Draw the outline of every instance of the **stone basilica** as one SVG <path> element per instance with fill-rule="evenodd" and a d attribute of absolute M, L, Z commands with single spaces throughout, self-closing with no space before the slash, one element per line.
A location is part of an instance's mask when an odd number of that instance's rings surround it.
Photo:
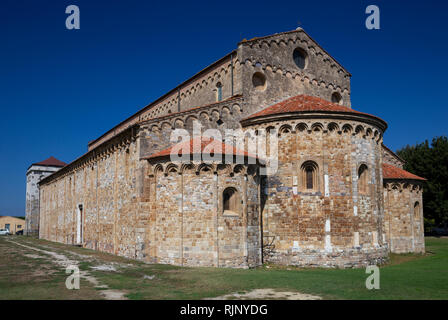
<path fill-rule="evenodd" d="M 343 267 L 361 267 L 387 260 L 389 252 L 424 252 L 422 197 L 422 178 L 402 170 L 403 161 L 383 144 L 383 136 L 388 124 L 379 117 L 354 110 L 350 100 L 350 73 L 303 30 L 297 30 L 241 41 L 237 48 L 88 144 L 88 151 L 77 159 L 44 175 L 37 184 L 39 197 L 27 205 L 27 219 L 33 219 L 40 238 L 90 248 L 152 263 L 165 263 L 188 266 L 254 267 L 266 262 L 302 266 Z M 205 129 L 265 130 L 278 133 L 278 169 L 273 174 L 261 174 L 263 163 L 259 158 L 250 160 L 251 153 L 220 141 L 205 138 L 198 141 L 199 148 L 183 148 L 185 154 L 202 153 L 209 146 L 223 145 L 221 156 L 246 159 L 241 163 L 190 161 L 179 163 L 171 161 L 170 154 L 176 144 L 170 141 L 170 133 L 177 127 L 191 132 L 196 120 Z M 194 145 L 194 138 L 186 144 Z"/>

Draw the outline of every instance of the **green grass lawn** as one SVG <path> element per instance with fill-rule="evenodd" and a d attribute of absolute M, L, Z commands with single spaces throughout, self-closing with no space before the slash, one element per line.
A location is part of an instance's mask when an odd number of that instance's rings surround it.
<path fill-rule="evenodd" d="M 5 237 L 1 235 L 0 240 L 0 300 L 43 299 L 47 300 L 60 299 L 96 299 L 101 298 L 91 284 L 81 279 L 81 286 L 84 290 L 66 290 L 65 281 L 67 276 L 64 269 L 56 267 L 52 262 L 47 259 L 41 258 L 34 251 L 13 245 L 5 241 Z M 18 237 L 7 237 L 21 242 Z"/>
<path fill-rule="evenodd" d="M 390 264 L 380 267 L 380 290 L 366 290 L 365 283 L 367 276 L 364 269 L 302 269 L 269 265 L 253 269 L 195 268 L 177 267 L 169 265 L 152 265 L 86 249 L 73 247 L 24 237 L 16 237 L 14 241 L 25 241 L 36 246 L 45 246 L 66 254 L 80 254 L 94 258 L 82 260 L 80 266 L 82 270 L 87 270 L 101 282 L 110 288 L 126 292 L 126 297 L 132 299 L 200 299 L 238 292 L 245 292 L 260 288 L 272 288 L 282 291 L 297 291 L 320 296 L 325 299 L 448 299 L 448 238 L 426 238 L 426 255 L 411 254 L 401 255 L 391 255 Z M 47 281 L 39 281 L 38 278 L 29 279 L 29 267 L 13 261 L 12 256 L 5 260 L 4 255 L 5 247 L 13 245 L 0 240 L 0 299 L 21 298 L 39 298 L 25 290 L 28 286 L 20 280 L 20 274 L 29 280 L 31 285 L 43 292 L 48 285 L 48 291 L 64 284 L 65 279 L 63 274 L 46 275 Z M 86 292 L 84 297 L 96 299 L 101 298 L 98 288 L 93 288 L 87 284 L 81 284 L 81 289 L 77 293 Z M 115 263 L 124 267 L 119 267 L 117 272 L 91 270 L 92 265 Z M 75 298 L 70 290 L 58 288 L 58 297 L 62 299 Z M 6 277 L 3 272 L 15 268 L 16 277 Z M 39 264 L 39 259 L 25 261 L 30 264 Z M 43 294 L 42 298 L 55 298 L 51 295 Z M 17 293 L 10 295 L 4 291 L 11 290 Z M 151 279 L 144 279 L 145 276 L 156 276 Z M 40 261 L 45 265 L 49 263 Z M 9 255 L 14 253 L 12 249 Z"/>

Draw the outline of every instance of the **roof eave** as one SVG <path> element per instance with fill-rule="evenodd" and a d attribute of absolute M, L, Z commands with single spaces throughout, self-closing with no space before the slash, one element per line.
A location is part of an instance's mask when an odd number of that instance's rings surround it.
<path fill-rule="evenodd" d="M 150 162 L 155 162 L 163 160 L 170 160 L 171 155 L 159 155 L 161 156 L 156 155 L 154 156 L 153 155 L 149 156 L 140 158 L 140 160 L 146 160 Z M 232 155 L 234 158 L 238 157 L 242 157 L 245 159 L 250 159 L 248 158 L 255 159 L 257 163 L 258 164 L 259 164 L 261 159 L 257 157 L 248 155 L 242 155 L 234 154 Z M 192 153 L 188 155 L 190 155 L 190 159 L 189 160 L 184 162 L 180 161 L 182 163 L 190 163 L 196 160 L 194 158 L 196 156 L 202 155 L 202 153 Z M 228 155 L 225 154 L 221 154 L 222 158 L 224 158 Z M 194 156 L 192 161 L 191 156 Z"/>
<path fill-rule="evenodd" d="M 33 166 L 38 166 L 49 167 L 62 168 L 66 166 L 68 164 L 62 165 L 54 165 L 42 164 L 34 163 L 30 165 L 27 169 L 27 171 Z"/>
<path fill-rule="evenodd" d="M 422 182 L 428 181 L 427 179 L 419 177 L 420 178 L 399 178 L 383 177 L 383 181 L 410 181 L 424 183 Z"/>
<path fill-rule="evenodd" d="M 369 123 L 374 124 L 380 128 L 384 133 L 388 127 L 387 122 L 380 118 L 376 117 L 372 115 L 362 113 L 334 111 L 315 111 L 312 110 L 308 111 L 298 111 L 290 112 L 278 113 L 267 115 L 263 115 L 252 117 L 247 118 L 240 121 L 243 127 L 251 125 L 263 123 L 276 121 L 297 119 L 318 118 L 324 118 L 343 119 L 356 120 Z"/>

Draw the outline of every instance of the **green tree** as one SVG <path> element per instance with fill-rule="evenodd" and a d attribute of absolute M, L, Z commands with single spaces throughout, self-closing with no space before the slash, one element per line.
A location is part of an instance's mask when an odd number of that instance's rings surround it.
<path fill-rule="evenodd" d="M 425 222 L 437 226 L 448 225 L 448 138 L 444 136 L 433 138 L 431 145 L 427 140 L 423 143 L 412 146 L 407 146 L 396 152 L 405 162 L 404 169 L 427 179 L 424 184 L 423 199 Z"/>

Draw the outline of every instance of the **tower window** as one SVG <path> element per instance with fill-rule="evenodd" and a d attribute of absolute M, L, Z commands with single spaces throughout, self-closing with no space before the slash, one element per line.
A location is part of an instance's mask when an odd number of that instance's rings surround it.
<path fill-rule="evenodd" d="M 334 92 L 331 97 L 331 102 L 342 105 L 342 97 L 340 93 L 336 92 Z"/>
<path fill-rule="evenodd" d="M 260 72 L 255 72 L 252 78 L 252 82 L 255 89 L 259 91 L 264 91 L 266 88 L 266 78 L 264 74 Z"/>
<path fill-rule="evenodd" d="M 415 202 L 414 207 L 414 217 L 417 218 L 419 217 L 420 211 L 420 204 L 419 202 Z"/>
<path fill-rule="evenodd" d="M 223 212 L 226 214 L 238 214 L 240 210 L 240 202 L 241 202 L 237 191 L 235 188 L 229 187 L 230 188 L 226 188 L 223 192 Z"/>
<path fill-rule="evenodd" d="M 302 49 L 300 48 L 296 48 L 293 53 L 293 59 L 298 68 L 303 70 L 304 68 L 305 70 L 307 60 L 307 56 L 306 52 Z"/>
<path fill-rule="evenodd" d="M 311 192 L 319 190 L 318 189 L 318 165 L 313 161 L 306 161 L 306 162 L 302 164 L 301 168 L 302 182 L 302 190 L 305 191 Z"/>
<path fill-rule="evenodd" d="M 217 101 L 221 101 L 222 99 L 222 85 L 219 81 L 216 86 L 216 99 Z"/>
<path fill-rule="evenodd" d="M 365 165 L 363 164 L 359 167 L 358 172 L 358 190 L 360 193 L 365 194 L 367 193 L 368 185 L 368 167 Z"/>

